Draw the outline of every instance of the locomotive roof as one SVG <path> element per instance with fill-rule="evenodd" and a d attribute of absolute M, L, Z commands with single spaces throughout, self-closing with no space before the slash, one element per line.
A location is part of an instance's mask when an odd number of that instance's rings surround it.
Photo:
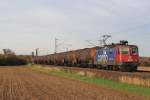
<path fill-rule="evenodd" d="M 137 45 L 129 45 L 117 44 L 109 44 L 111 45 L 106 45 L 103 47 L 110 47 L 123 46 L 132 46 L 130 47 L 135 46 Z"/>

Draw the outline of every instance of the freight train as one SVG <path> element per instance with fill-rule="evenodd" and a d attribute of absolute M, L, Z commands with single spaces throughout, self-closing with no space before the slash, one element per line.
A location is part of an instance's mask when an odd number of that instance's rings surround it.
<path fill-rule="evenodd" d="M 112 43 L 111 45 L 106 45 L 102 47 L 98 47 L 88 48 L 72 51 L 65 52 L 52 54 L 44 56 L 40 56 L 34 57 L 34 62 L 38 64 L 47 64 L 51 65 L 68 66 L 81 67 L 96 68 L 110 70 L 118 70 L 128 72 L 136 71 L 139 64 L 139 58 L 138 47 L 135 45 L 128 45 L 128 41 L 119 41 L 121 42 L 116 44 Z"/>

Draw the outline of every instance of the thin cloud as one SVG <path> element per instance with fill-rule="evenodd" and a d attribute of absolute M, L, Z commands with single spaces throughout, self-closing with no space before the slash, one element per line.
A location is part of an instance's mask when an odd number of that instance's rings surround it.
<path fill-rule="evenodd" d="M 0 28 L 1 26 L 0 33 L 1 37 L 0 38 L 0 43 L 2 43 L 1 48 L 10 48 L 14 49 L 17 53 L 28 54 L 37 47 L 41 49 L 41 54 L 45 54 L 48 52 L 53 53 L 54 49 L 54 37 L 65 38 L 68 42 L 66 43 L 72 44 L 73 49 L 83 48 L 87 47 L 85 40 L 90 39 L 98 40 L 101 33 L 102 34 L 111 34 L 113 38 L 109 41 L 116 42 L 120 40 L 120 39 L 124 39 L 128 40 L 132 43 L 139 45 L 140 49 L 141 55 L 150 55 L 148 51 L 149 51 L 149 43 L 150 33 L 149 29 L 150 25 L 150 16 L 149 12 L 150 6 L 150 0 L 60 0 L 28 0 L 24 1 L 16 0 L 0 0 Z"/>

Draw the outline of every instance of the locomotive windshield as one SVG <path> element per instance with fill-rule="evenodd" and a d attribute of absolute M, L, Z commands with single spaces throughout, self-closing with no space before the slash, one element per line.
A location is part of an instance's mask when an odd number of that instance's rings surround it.
<path fill-rule="evenodd" d="M 128 55 L 129 53 L 129 48 L 127 47 L 123 47 L 119 48 L 119 54 L 123 54 Z"/>
<path fill-rule="evenodd" d="M 138 54 L 138 48 L 137 47 L 133 47 L 131 52 L 133 53 L 131 54 Z"/>

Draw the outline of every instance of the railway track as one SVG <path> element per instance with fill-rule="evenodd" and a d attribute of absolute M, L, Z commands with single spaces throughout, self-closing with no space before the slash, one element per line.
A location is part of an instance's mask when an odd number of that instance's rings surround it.
<path fill-rule="evenodd" d="M 142 66 L 140 67 L 138 67 L 138 71 L 143 72 L 150 72 L 150 67 L 146 67 Z"/>
<path fill-rule="evenodd" d="M 149 77 L 150 79 L 150 70 L 145 70 L 145 66 L 144 68 L 142 67 L 141 67 L 135 72 L 123 72 L 108 70 L 99 69 L 91 68 L 87 68 L 73 67 L 62 66 L 48 65 L 41 65 L 44 67 L 54 67 L 66 69 L 75 70 L 87 71 L 96 72 L 100 72 L 113 73 L 111 74 L 115 73 L 121 75 L 119 74 L 125 75 L 129 75 L 134 76 L 138 75 L 136 76 Z M 141 70 L 142 69 L 144 70 Z"/>

